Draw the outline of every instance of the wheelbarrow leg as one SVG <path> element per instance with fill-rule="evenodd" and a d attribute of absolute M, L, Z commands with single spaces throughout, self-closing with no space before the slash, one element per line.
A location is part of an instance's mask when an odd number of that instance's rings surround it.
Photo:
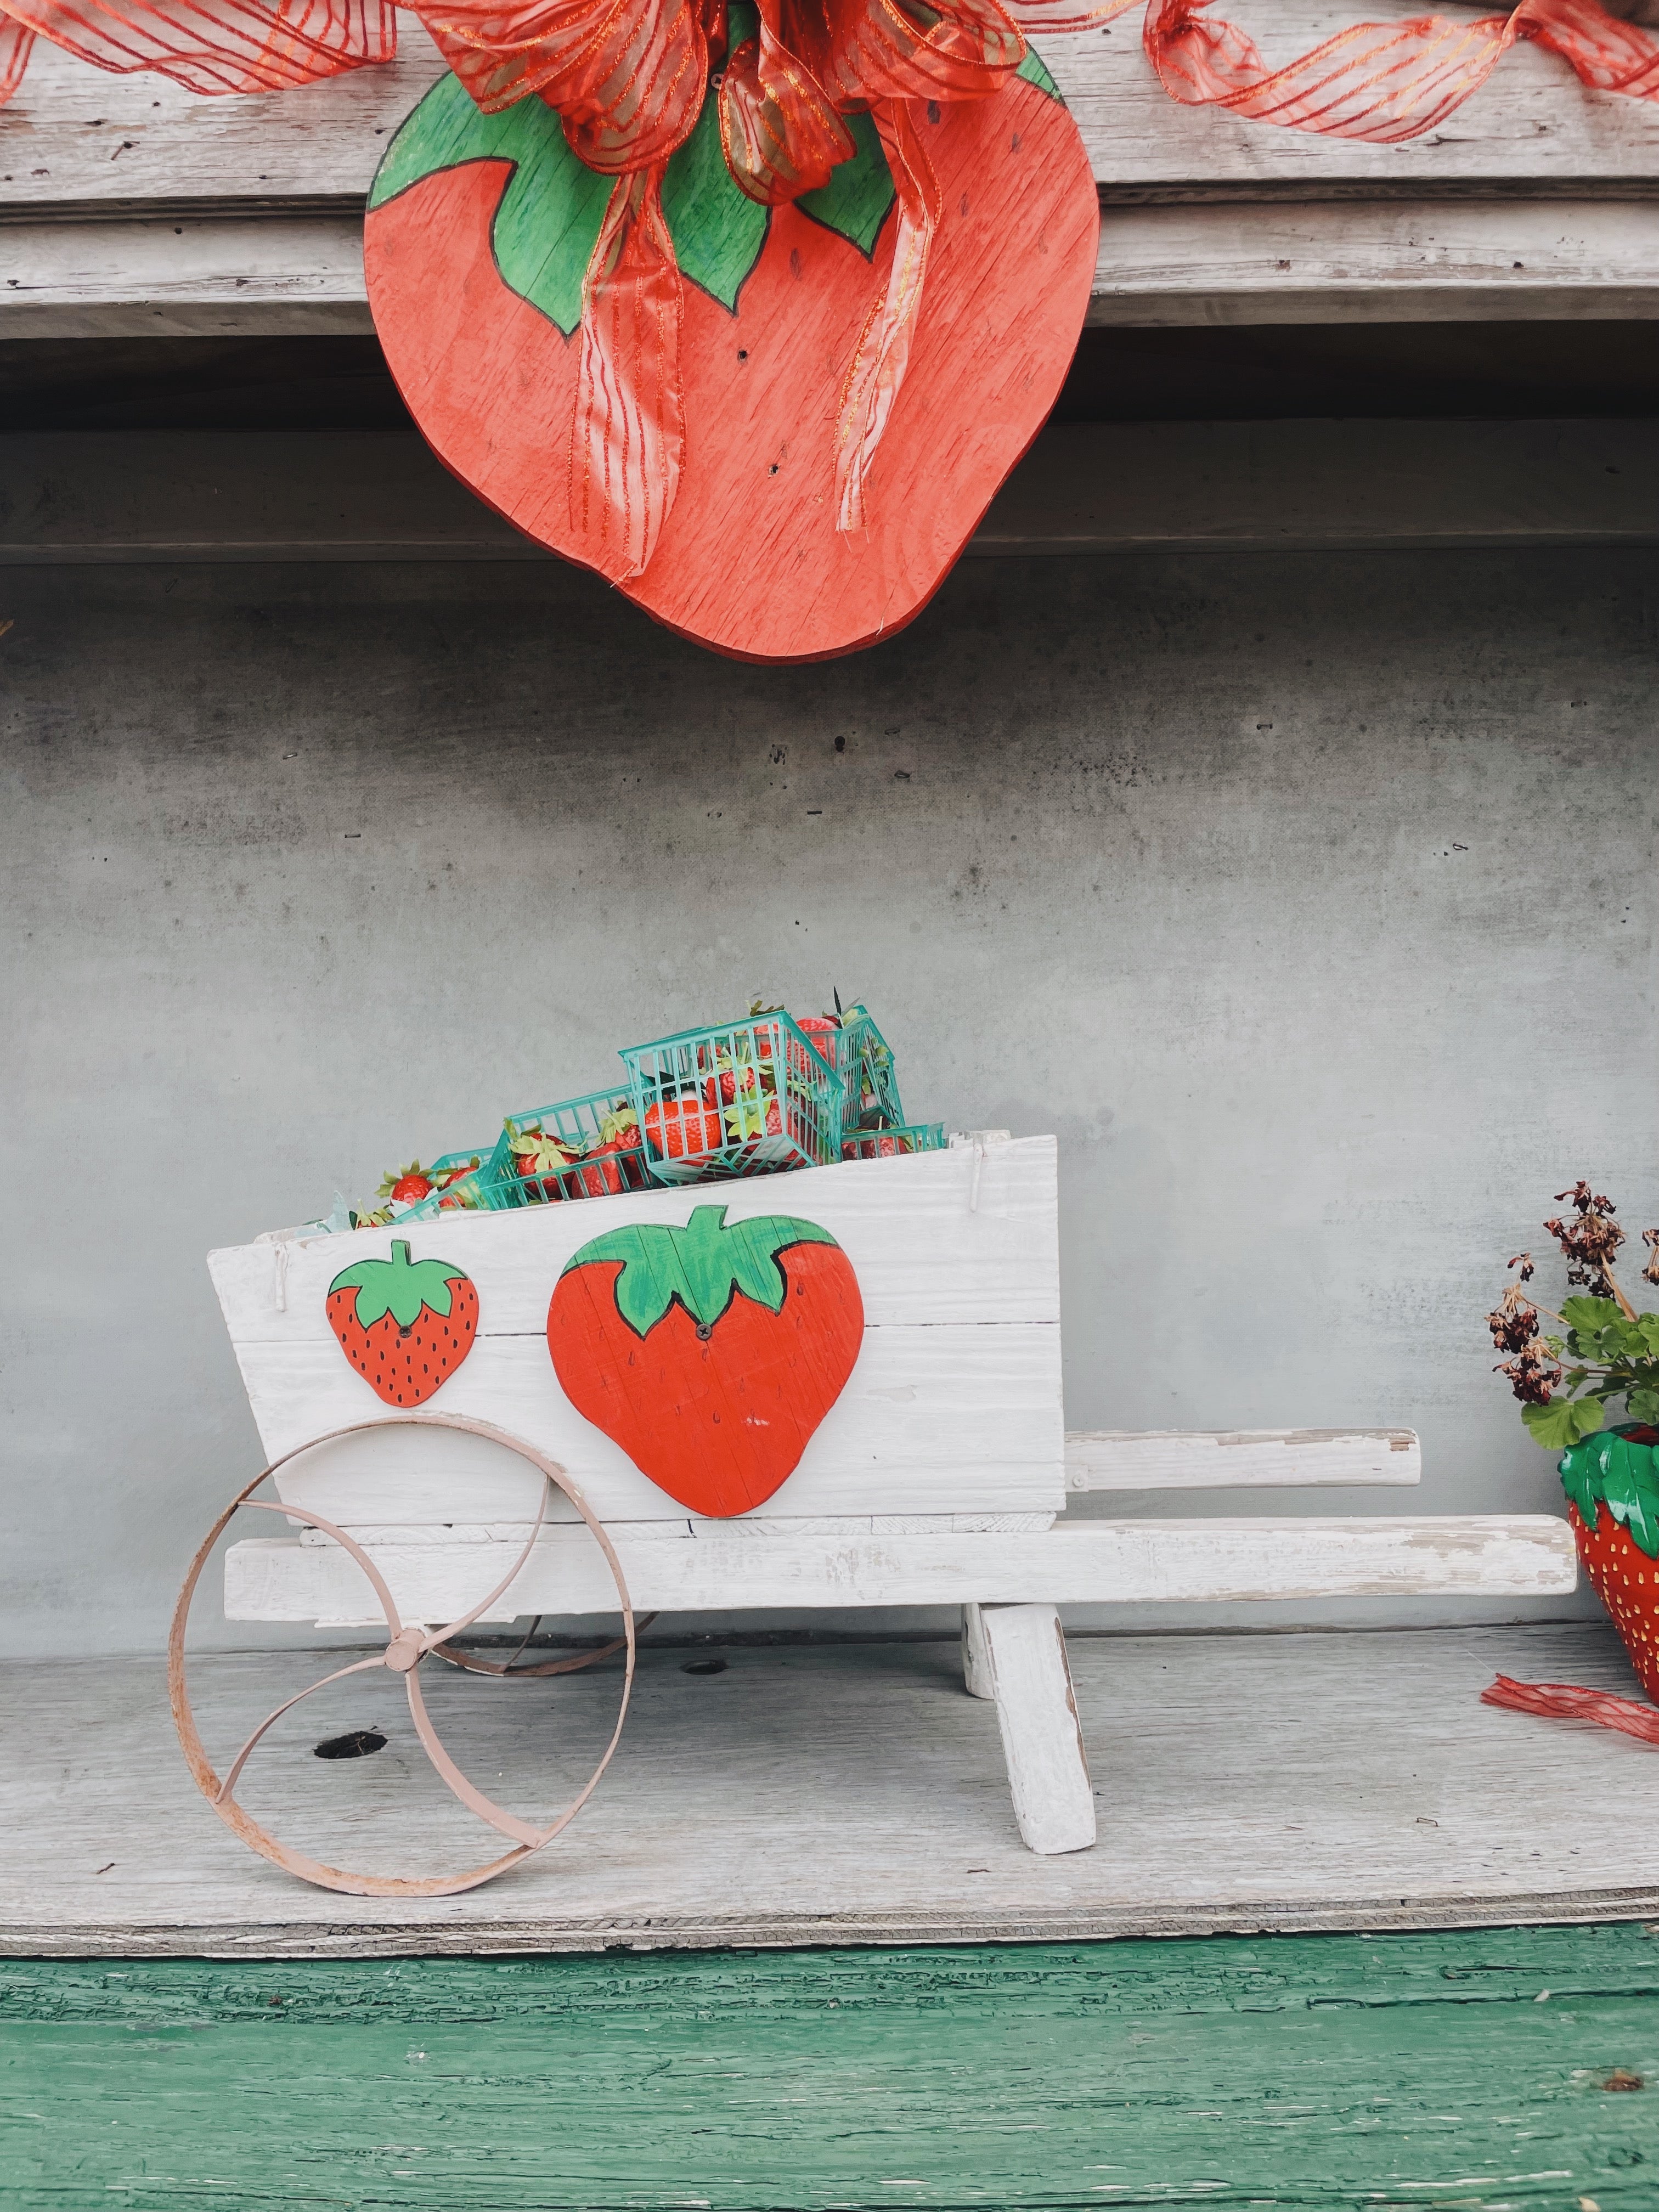
<path fill-rule="evenodd" d="M 995 1696 L 988 1651 L 986 1644 L 981 1606 L 968 1603 L 961 1608 L 961 1644 L 964 1687 L 969 1695 L 990 1700 Z"/>
<path fill-rule="evenodd" d="M 1015 1816 L 1024 1841 L 1035 1853 L 1055 1855 L 1092 1847 L 1097 1833 L 1093 1800 L 1063 1636 L 1054 1606 L 1006 1603 L 970 1608 L 978 1613 L 998 1715 Z M 972 1636 L 964 1618 L 965 1664 Z"/>

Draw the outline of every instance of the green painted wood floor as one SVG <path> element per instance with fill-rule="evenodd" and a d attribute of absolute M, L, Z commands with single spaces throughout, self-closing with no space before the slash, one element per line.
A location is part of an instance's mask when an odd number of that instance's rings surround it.
<path fill-rule="evenodd" d="M 1659 1940 L 1620 1926 L 1391 1937 L 1327 1936 L 988 1948 L 563 1957 L 497 1961 L 0 1963 L 0 2207 L 174 2212 L 174 2207 L 512 2208 L 781 2208 L 1141 2205 L 1521 2208 L 1659 2212 Z M 1609 2089 L 1616 2069 L 1652 2086 Z"/>

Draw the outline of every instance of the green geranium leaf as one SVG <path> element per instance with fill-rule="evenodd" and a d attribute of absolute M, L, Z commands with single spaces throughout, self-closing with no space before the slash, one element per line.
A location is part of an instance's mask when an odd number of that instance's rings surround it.
<path fill-rule="evenodd" d="M 1638 1316 L 1633 1327 L 1638 1332 L 1649 1358 L 1659 1358 L 1659 1314 L 1645 1312 Z"/>
<path fill-rule="evenodd" d="M 618 1312 L 637 1334 L 644 1338 L 677 1301 L 702 1327 L 713 1328 L 736 1295 L 744 1295 L 775 1314 L 782 1310 L 787 1285 L 777 1255 L 793 1246 L 810 1243 L 834 1245 L 836 1240 L 821 1227 L 797 1218 L 766 1216 L 726 1226 L 726 1205 L 696 1206 L 684 1228 L 637 1224 L 613 1231 L 582 1246 L 568 1261 L 562 1273 L 567 1276 L 586 1266 L 621 1262 L 614 1294 Z"/>
<path fill-rule="evenodd" d="M 1642 1422 L 1659 1424 L 1659 1388 L 1634 1387 L 1628 1391 L 1626 1398 L 1627 1407 L 1632 1419 Z"/>
<path fill-rule="evenodd" d="M 1616 1301 L 1583 1297 L 1574 1297 L 1564 1300 L 1561 1310 L 1562 1317 L 1571 1328 L 1594 1334 L 1611 1323 L 1619 1322 L 1621 1317 Z"/>
<path fill-rule="evenodd" d="M 400 1328 L 412 1328 L 423 1307 L 441 1316 L 448 1316 L 453 1306 L 451 1283 L 467 1279 L 463 1269 L 434 1258 L 410 1263 L 409 1242 L 393 1240 L 390 1259 L 366 1259 L 341 1272 L 330 1285 L 329 1297 L 346 1288 L 358 1291 L 353 1310 L 359 1323 L 367 1328 L 389 1312 Z"/>
<path fill-rule="evenodd" d="M 1547 1449 L 1559 1450 L 1578 1443 L 1583 1437 L 1601 1429 L 1605 1416 L 1600 1402 L 1589 1398 L 1573 1400 L 1557 1397 L 1547 1406 L 1525 1405 L 1521 1408 L 1522 1420 L 1535 1443 Z"/>

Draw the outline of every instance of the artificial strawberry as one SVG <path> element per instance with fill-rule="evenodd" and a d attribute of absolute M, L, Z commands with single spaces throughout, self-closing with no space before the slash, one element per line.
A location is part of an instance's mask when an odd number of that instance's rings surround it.
<path fill-rule="evenodd" d="M 647 1107 L 644 1117 L 644 1133 L 657 1157 L 671 1158 L 695 1157 L 721 1149 L 725 1140 L 721 1115 L 705 1107 L 696 1093 L 654 1101 Z"/>
<path fill-rule="evenodd" d="M 416 1159 L 404 1167 L 388 1171 L 382 1178 L 377 1194 L 380 1198 L 398 1204 L 415 1204 L 429 1195 L 434 1186 L 430 1177 Z"/>
<path fill-rule="evenodd" d="M 394 1239 L 389 1259 L 364 1259 L 339 1273 L 331 1285 L 325 1303 L 330 1325 L 346 1355 L 386 1404 L 406 1407 L 420 1405 L 434 1395 L 465 1360 L 475 1339 L 478 1316 L 477 1290 L 461 1268 L 432 1257 L 411 1263 L 408 1242 Z"/>
<path fill-rule="evenodd" d="M 528 1196 L 544 1201 L 556 1201 L 566 1195 L 566 1187 L 561 1177 L 580 1157 L 578 1148 L 553 1134 L 544 1133 L 538 1123 L 529 1123 L 515 1129 L 510 1142 L 514 1173 L 532 1185 Z"/>
<path fill-rule="evenodd" d="M 618 1107 L 602 1119 L 598 1139 L 583 1156 L 578 1178 L 584 1195 L 617 1194 L 625 1188 L 645 1188 L 647 1179 L 644 1170 L 638 1121 L 631 1107 Z"/>
<path fill-rule="evenodd" d="M 863 1340 L 863 1306 L 852 1263 L 826 1231 L 801 1218 L 768 1216 L 726 1225 L 726 1206 L 698 1206 L 684 1228 L 641 1224 L 615 1230 L 580 1248 L 566 1264 L 551 1300 L 546 1328 L 557 1379 L 578 1411 L 617 1442 L 644 1474 L 690 1510 L 724 1518 L 763 1504 L 787 1478 L 850 1376 Z"/>

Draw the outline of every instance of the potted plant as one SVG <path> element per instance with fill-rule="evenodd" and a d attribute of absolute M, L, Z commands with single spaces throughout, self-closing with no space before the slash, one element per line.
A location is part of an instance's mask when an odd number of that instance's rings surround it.
<path fill-rule="evenodd" d="M 1544 1223 L 1566 1264 L 1567 1296 L 1557 1312 L 1541 1305 L 1523 1288 L 1535 1274 L 1531 1254 L 1522 1253 L 1507 1263 L 1516 1276 L 1487 1319 L 1494 1346 L 1504 1357 L 1496 1369 L 1509 1379 L 1528 1431 L 1540 1446 L 1561 1451 L 1559 1468 L 1582 1565 L 1617 1626 L 1649 1698 L 1659 1704 L 1659 1312 L 1638 1312 L 1614 1275 L 1613 1261 L 1627 1240 L 1613 1201 L 1582 1180 L 1556 1197 L 1570 1200 L 1570 1212 Z M 1659 1230 L 1647 1230 L 1644 1280 L 1659 1285 Z M 1608 1414 L 1621 1401 L 1626 1419 L 1609 1424 Z"/>

